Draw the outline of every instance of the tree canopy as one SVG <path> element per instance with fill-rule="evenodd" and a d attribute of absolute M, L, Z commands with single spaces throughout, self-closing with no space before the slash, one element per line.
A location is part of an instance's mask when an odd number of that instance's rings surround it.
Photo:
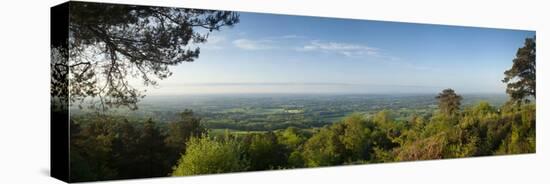
<path fill-rule="evenodd" d="M 52 51 L 65 51 L 56 54 L 52 54 L 52 58 L 64 54 L 70 58 L 68 64 L 61 62 L 52 67 L 52 76 L 64 76 L 68 73 L 70 100 L 83 102 L 86 97 L 92 97 L 93 101 L 89 106 L 104 109 L 111 107 L 126 106 L 132 109 L 137 109 L 136 103 L 144 96 L 143 91 L 132 86 L 132 80 L 145 86 L 157 84 L 157 79 L 163 79 L 168 77 L 172 74 L 168 67 L 177 65 L 183 62 L 191 62 L 199 57 L 200 50 L 198 45 L 207 41 L 210 32 L 219 30 L 225 26 L 231 26 L 239 22 L 239 15 L 235 12 L 178 8 L 108 4 L 98 3 L 70 2 L 68 51 L 64 50 L 64 43 L 54 42 L 52 46 Z M 52 85 L 52 96 L 63 91 L 66 86 L 60 86 Z"/>
<path fill-rule="evenodd" d="M 240 143 L 231 138 L 227 138 L 224 140 L 217 140 L 207 136 L 201 137 L 194 137 L 189 140 L 187 144 L 187 149 L 185 153 L 178 162 L 178 164 L 174 167 L 173 176 L 178 176 L 202 174 L 206 174 L 221 173 L 242 171 L 246 170 L 247 162 L 240 157 L 243 151 Z"/>
<path fill-rule="evenodd" d="M 435 98 L 439 100 L 439 108 L 441 112 L 445 114 L 450 116 L 456 113 L 460 108 L 462 98 L 459 94 L 458 96 L 453 89 L 445 89 Z"/>
<path fill-rule="evenodd" d="M 506 154 L 534 153 L 536 149 L 536 112 L 534 104 L 520 104 L 512 108 L 507 108 L 510 104 L 496 107 L 482 101 L 458 110 L 457 115 L 450 117 L 435 110 L 431 116 L 413 116 L 408 119 L 390 118 L 393 110 L 383 110 L 372 114 L 354 113 L 321 128 L 290 128 L 273 131 L 265 131 L 230 133 L 227 129 L 223 135 L 207 131 L 200 125 L 199 117 L 190 111 L 184 111 L 179 119 L 171 123 L 156 123 L 150 119 L 140 122 L 119 117 L 101 116 L 85 116 L 71 119 L 71 174 L 75 181 L 85 181 L 163 176 L 171 175 L 175 176 L 292 168 L 330 166 L 339 165 L 453 158 Z"/>
<path fill-rule="evenodd" d="M 518 49 L 516 54 L 516 58 L 513 59 L 513 63 L 512 67 L 504 72 L 505 77 L 501 82 L 507 83 L 507 87 L 506 92 L 508 93 L 512 100 L 517 102 L 523 100 L 528 102 L 530 100 L 526 97 L 536 97 L 536 37 L 526 39 L 523 47 Z"/>

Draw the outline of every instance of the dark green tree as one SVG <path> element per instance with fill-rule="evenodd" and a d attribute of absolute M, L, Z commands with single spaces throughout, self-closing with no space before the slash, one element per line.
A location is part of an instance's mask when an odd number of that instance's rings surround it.
<path fill-rule="evenodd" d="M 201 118 L 195 115 L 192 110 L 186 109 L 178 115 L 180 115 L 179 120 L 169 123 L 167 133 L 166 139 L 164 141 L 166 145 L 170 151 L 166 152 L 166 159 L 171 163 L 175 163 L 180 156 L 180 154 L 185 153 L 185 147 L 186 143 L 191 137 L 195 136 L 199 136 L 206 133 L 206 129 L 201 125 Z"/>
<path fill-rule="evenodd" d="M 97 176 L 97 171 L 93 169 L 91 164 L 89 164 L 90 160 L 87 160 L 86 155 L 81 155 L 87 153 L 81 153 L 86 145 L 82 145 L 83 141 L 82 140 L 87 138 L 82 136 L 82 128 L 80 124 L 75 123 L 75 121 L 71 119 L 70 124 L 70 137 L 71 141 L 70 148 L 70 162 L 71 180 L 76 182 L 81 181 L 85 181 L 96 180 Z"/>
<path fill-rule="evenodd" d="M 114 179 L 118 175 L 117 170 L 113 167 L 111 162 L 113 154 L 112 144 L 116 138 L 116 135 L 113 130 L 114 126 L 114 119 L 110 117 L 98 117 L 85 120 L 85 125 L 81 125 L 81 122 L 75 121 L 71 122 L 72 128 L 75 128 L 75 132 L 71 132 L 71 140 L 70 142 L 71 158 L 71 171 L 76 174 L 71 176 L 71 181 L 84 181 L 99 180 Z"/>
<path fill-rule="evenodd" d="M 69 91 L 71 101 L 82 101 L 87 97 L 91 97 L 94 101 L 90 106 L 104 109 L 114 106 L 126 106 L 132 109 L 137 109 L 136 104 L 143 95 L 143 91 L 133 87 L 128 79 L 133 78 L 141 80 L 143 85 L 157 85 L 156 79 L 164 79 L 172 74 L 168 68 L 183 62 L 191 62 L 198 58 L 200 51 L 198 45 L 207 41 L 209 32 L 216 31 L 225 26 L 231 26 L 239 22 L 239 14 L 228 11 L 215 11 L 195 9 L 174 8 L 81 2 L 70 2 L 69 26 L 68 63 L 57 62 L 52 72 L 60 71 L 60 74 L 52 73 L 52 83 L 69 71 Z M 63 48 L 67 44 L 55 42 L 52 46 L 52 52 Z M 53 97 L 64 91 L 59 89 L 51 89 Z"/>
<path fill-rule="evenodd" d="M 113 131 L 116 132 L 117 137 L 113 140 L 112 149 L 112 156 L 113 158 L 111 163 L 117 171 L 117 178 L 124 179 L 134 178 L 139 177 L 145 177 L 138 174 L 144 174 L 135 171 L 145 170 L 143 169 L 136 169 L 139 167 L 144 167 L 145 165 L 138 166 L 134 163 L 141 162 L 140 157 L 143 153 L 140 154 L 138 153 L 143 145 L 138 144 L 143 142 L 140 139 L 141 131 L 135 127 L 136 122 L 129 122 L 127 119 L 119 123 L 111 122 L 105 122 L 108 123 L 115 123 L 117 128 Z"/>
<path fill-rule="evenodd" d="M 523 47 L 518 49 L 515 60 L 513 58 L 513 64 L 511 69 L 504 71 L 505 77 L 501 82 L 507 83 L 507 89 L 506 91 L 514 102 L 519 102 L 523 100 L 529 103 L 529 99 L 526 97 L 536 97 L 536 37 L 526 39 Z"/>
<path fill-rule="evenodd" d="M 459 112 L 462 98 L 459 94 L 458 96 L 453 89 L 444 89 L 439 95 L 435 97 L 439 102 L 439 108 L 442 113 L 446 115 L 451 116 Z"/>
<path fill-rule="evenodd" d="M 248 145 L 246 145 L 247 151 L 247 157 L 250 161 L 250 166 L 249 170 L 257 170 L 276 169 L 285 166 L 287 159 L 286 150 L 284 149 L 284 145 L 278 144 L 276 135 L 272 131 L 260 134 L 252 134 L 249 138 L 250 140 Z"/>
<path fill-rule="evenodd" d="M 139 139 L 136 146 L 136 151 L 134 157 L 136 157 L 136 161 L 132 164 L 137 166 L 133 168 L 134 178 L 135 176 L 144 177 L 156 177 L 167 176 L 171 169 L 170 167 L 174 163 L 170 163 L 166 158 L 165 160 L 164 154 L 168 151 L 164 143 L 165 136 L 161 133 L 155 122 L 149 119 L 144 124 L 142 129 L 140 133 Z"/>

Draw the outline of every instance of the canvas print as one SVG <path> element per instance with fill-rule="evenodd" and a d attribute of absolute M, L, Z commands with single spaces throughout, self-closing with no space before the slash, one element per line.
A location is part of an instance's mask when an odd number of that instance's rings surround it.
<path fill-rule="evenodd" d="M 536 152 L 536 31 L 423 24 L 199 9 L 112 4 L 70 1 L 52 8 L 51 78 L 52 176 L 70 182 L 195 175 L 397 162 L 532 153 Z"/>

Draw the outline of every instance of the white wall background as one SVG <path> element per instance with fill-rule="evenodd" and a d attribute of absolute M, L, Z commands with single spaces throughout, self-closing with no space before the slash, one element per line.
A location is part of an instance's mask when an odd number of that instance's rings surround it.
<path fill-rule="evenodd" d="M 337 0 L 324 1 L 314 0 L 199 0 L 105 0 L 101 2 L 112 2 L 151 5 L 173 6 L 301 15 L 307 15 L 440 24 L 504 28 L 537 30 L 538 51 L 537 153 L 528 155 L 491 157 L 447 160 L 352 166 L 282 171 L 256 172 L 190 177 L 131 180 L 109 182 L 105 183 L 233 183 L 277 183 L 424 183 L 549 183 L 550 164 L 550 127 L 548 123 L 550 119 L 549 63 L 550 24 L 548 20 L 550 7 L 545 1 L 525 0 L 493 0 L 489 1 L 469 0 L 450 1 L 430 0 L 385 0 L 369 1 Z M 63 183 L 49 176 L 49 7 L 64 1 L 59 0 L 36 0 L 34 1 L 3 1 L 0 13 L 0 100 L 0 183 Z"/>

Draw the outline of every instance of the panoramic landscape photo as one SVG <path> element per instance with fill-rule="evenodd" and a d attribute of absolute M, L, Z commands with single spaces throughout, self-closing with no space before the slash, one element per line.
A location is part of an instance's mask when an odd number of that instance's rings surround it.
<path fill-rule="evenodd" d="M 70 181 L 86 181 L 191 175 L 365 164 L 532 153 L 536 153 L 536 37 L 534 31 L 435 25 L 241 12 L 78 2 L 69 2 L 69 34 L 66 45 L 52 43 L 52 108 L 67 101 L 70 109 Z"/>

